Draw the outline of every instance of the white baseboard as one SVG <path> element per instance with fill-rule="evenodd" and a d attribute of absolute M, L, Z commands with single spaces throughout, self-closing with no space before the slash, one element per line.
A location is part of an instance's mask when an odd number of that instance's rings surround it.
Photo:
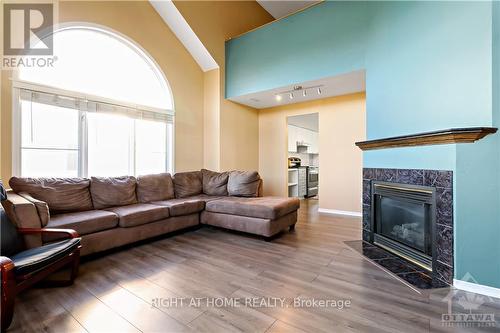
<path fill-rule="evenodd" d="M 318 212 L 321 213 L 336 215 L 350 216 L 353 217 L 361 217 L 363 213 L 359 212 L 347 211 L 328 209 L 322 208 L 318 208 Z"/>
<path fill-rule="evenodd" d="M 500 289 L 498 288 L 482 285 L 470 282 L 462 281 L 463 280 L 454 279 L 453 282 L 454 287 L 458 289 L 470 292 L 472 292 L 492 297 L 499 298 L 500 300 Z"/>

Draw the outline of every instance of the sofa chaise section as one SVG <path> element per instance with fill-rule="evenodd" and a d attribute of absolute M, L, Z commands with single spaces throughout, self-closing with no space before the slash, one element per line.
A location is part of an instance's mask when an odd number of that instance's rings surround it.
<path fill-rule="evenodd" d="M 201 223 L 204 224 L 260 235 L 266 237 L 272 237 L 287 228 L 293 228 L 297 220 L 297 211 L 300 205 L 300 201 L 296 198 L 262 197 L 247 198 L 237 197 L 229 197 L 229 198 L 212 201 L 206 204 L 206 209 L 201 216 Z"/>
<path fill-rule="evenodd" d="M 251 234 L 263 236 L 269 240 L 271 238 L 288 228 L 293 229 L 297 219 L 297 211 L 286 215 L 275 220 L 266 219 L 234 215 L 205 211 L 201 213 L 201 224 L 209 225 L 226 229 L 231 230 L 239 231 Z"/>
<path fill-rule="evenodd" d="M 265 197 L 244 198 L 238 197 L 230 197 L 228 198 L 212 201 L 206 204 L 206 210 L 210 212 L 251 217 L 274 220 L 298 210 L 300 203 L 298 198 Z"/>

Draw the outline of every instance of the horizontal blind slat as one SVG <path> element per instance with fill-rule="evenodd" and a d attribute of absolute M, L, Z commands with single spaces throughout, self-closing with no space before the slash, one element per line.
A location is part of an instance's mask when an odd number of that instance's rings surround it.
<path fill-rule="evenodd" d="M 20 89 L 20 97 L 22 101 L 29 101 L 37 103 L 73 109 L 78 109 L 82 111 L 112 114 L 120 115 L 135 119 L 142 119 L 154 121 L 158 121 L 172 123 L 174 118 L 173 114 L 156 112 L 114 104 L 92 101 L 79 98 L 58 95 L 24 89 Z"/>
<path fill-rule="evenodd" d="M 65 96 L 61 96 L 39 92 L 31 91 L 22 89 L 21 94 L 21 100 L 60 107 L 75 109 L 78 109 L 80 101 L 79 99 Z"/>

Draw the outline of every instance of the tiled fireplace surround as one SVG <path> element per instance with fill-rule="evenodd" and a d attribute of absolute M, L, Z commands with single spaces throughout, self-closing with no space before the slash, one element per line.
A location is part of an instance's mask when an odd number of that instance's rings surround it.
<path fill-rule="evenodd" d="M 409 169 L 366 168 L 365 168 L 363 170 L 363 241 L 369 241 L 371 224 L 371 181 L 374 180 L 398 183 L 417 185 L 430 186 L 436 188 L 436 245 L 437 267 L 433 268 L 432 277 L 433 280 L 437 279 L 451 285 L 453 278 L 453 260 L 454 256 L 453 249 L 453 171 Z"/>

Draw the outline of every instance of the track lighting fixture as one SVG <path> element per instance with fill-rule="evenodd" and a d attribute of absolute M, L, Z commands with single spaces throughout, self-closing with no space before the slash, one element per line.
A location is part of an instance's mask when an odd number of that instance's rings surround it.
<path fill-rule="evenodd" d="M 295 85 L 292 90 L 288 90 L 282 91 L 276 94 L 275 95 L 276 101 L 281 101 L 283 96 L 287 96 L 288 94 L 289 100 L 293 100 L 295 96 L 294 95 L 295 92 L 300 98 L 301 94 L 303 97 L 307 97 L 308 91 L 314 95 L 314 90 L 315 88 L 318 94 L 319 95 L 323 94 L 321 89 L 324 85 L 319 85 L 309 86 L 305 87 L 300 85 Z"/>

